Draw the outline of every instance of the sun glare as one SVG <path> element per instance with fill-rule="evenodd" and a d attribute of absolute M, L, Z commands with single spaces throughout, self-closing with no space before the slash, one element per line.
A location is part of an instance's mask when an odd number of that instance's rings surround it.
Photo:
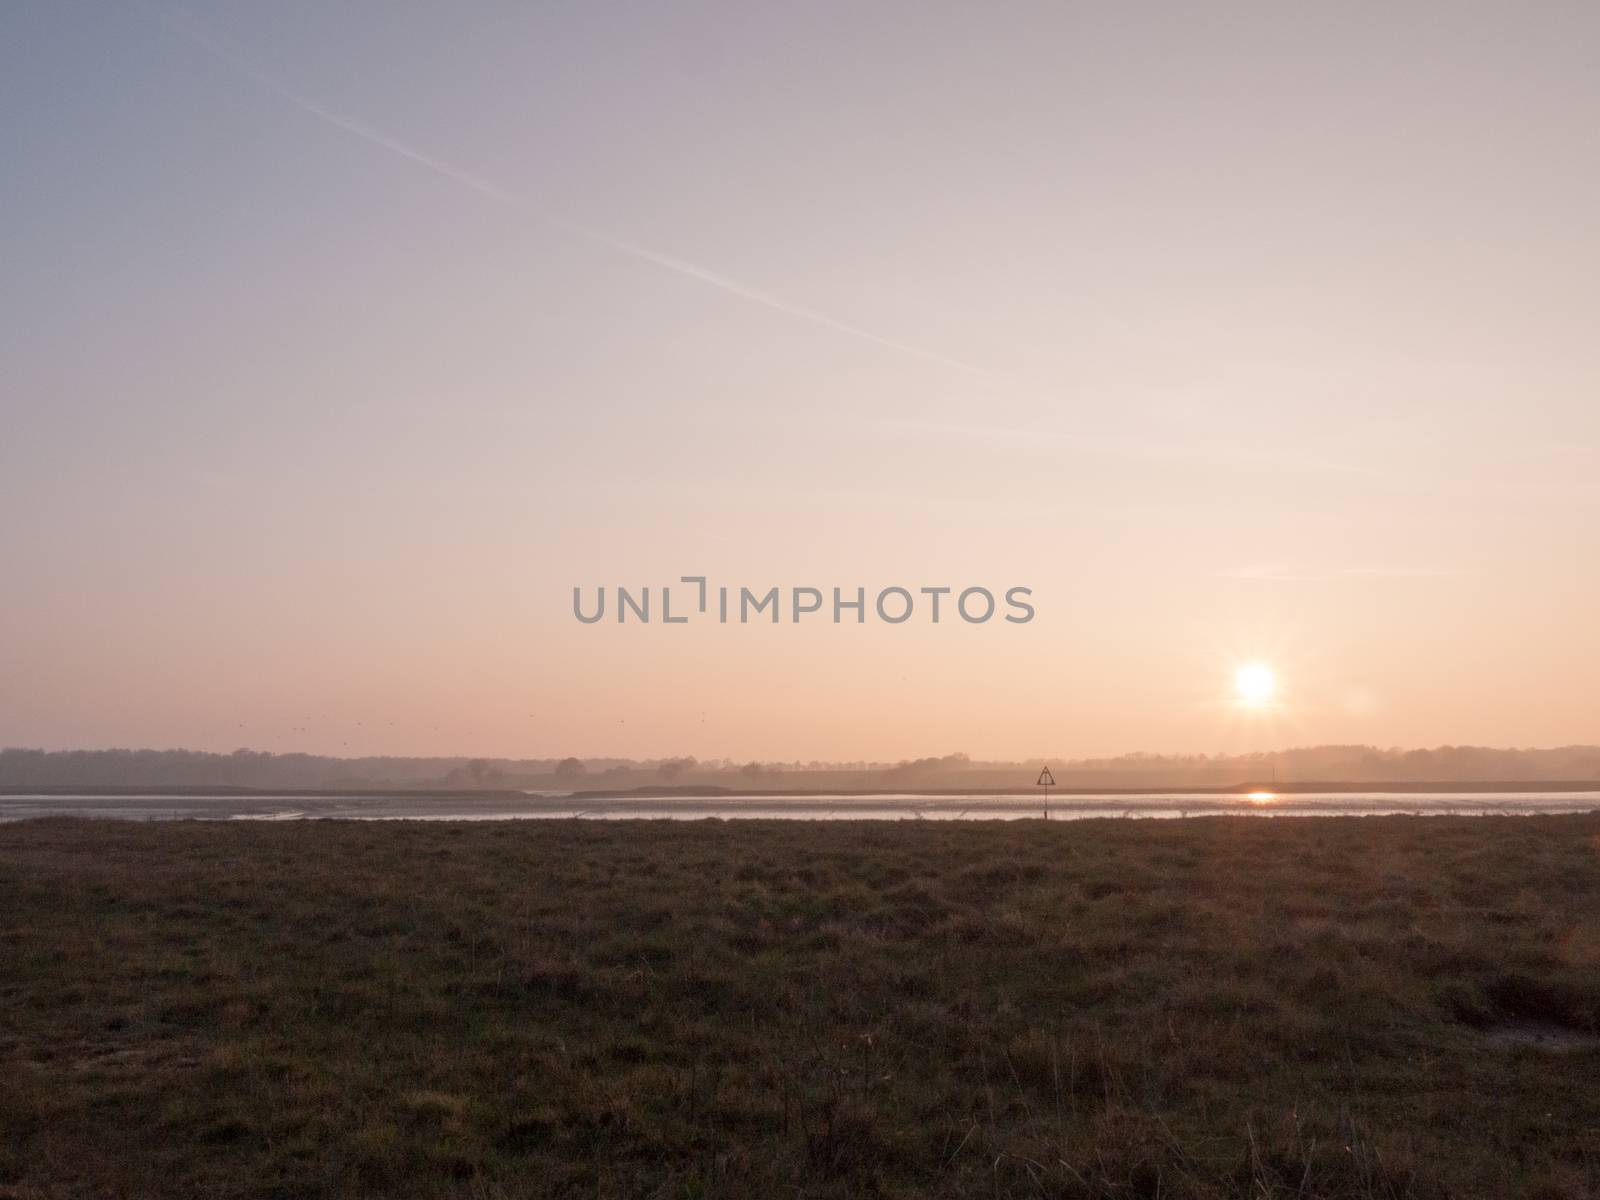
<path fill-rule="evenodd" d="M 1239 667 L 1235 674 L 1234 682 L 1236 695 L 1245 705 L 1262 706 L 1272 698 L 1276 690 L 1276 678 L 1272 669 L 1263 663 L 1253 662 Z"/>

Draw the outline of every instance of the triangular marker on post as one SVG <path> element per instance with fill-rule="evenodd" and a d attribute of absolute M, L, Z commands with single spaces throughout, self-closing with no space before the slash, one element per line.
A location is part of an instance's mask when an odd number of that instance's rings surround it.
<path fill-rule="evenodd" d="M 1049 821 L 1049 789 L 1056 784 L 1053 775 L 1049 767 L 1045 765 L 1035 785 L 1045 788 L 1043 816 L 1045 820 Z"/>

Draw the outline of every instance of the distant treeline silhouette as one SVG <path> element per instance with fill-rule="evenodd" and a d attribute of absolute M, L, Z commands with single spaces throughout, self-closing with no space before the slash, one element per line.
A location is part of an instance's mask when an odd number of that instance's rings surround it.
<path fill-rule="evenodd" d="M 570 790 L 703 785 L 745 790 L 990 789 L 1030 786 L 1042 765 L 1049 763 L 1061 788 L 1219 787 L 1254 781 L 1353 783 L 1518 782 L 1600 780 L 1600 746 L 1585 745 L 1543 749 L 1503 749 L 1454 745 L 1412 750 L 1353 745 L 1328 745 L 1249 755 L 1128 755 L 1112 758 L 1075 760 L 975 761 L 963 753 L 897 762 L 741 762 L 683 757 L 646 760 L 558 758 L 531 759 L 366 757 L 349 759 L 296 753 L 277 754 L 243 749 L 225 754 L 180 750 L 0 750 L 0 788 L 60 788 L 441 789 L 503 789 Z"/>

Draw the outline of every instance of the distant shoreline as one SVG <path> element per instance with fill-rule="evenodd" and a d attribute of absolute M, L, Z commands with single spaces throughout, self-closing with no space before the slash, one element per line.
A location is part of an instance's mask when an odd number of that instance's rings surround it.
<path fill-rule="evenodd" d="M 1453 782 L 1438 783 L 1420 782 L 1283 782 L 1259 781 L 1220 786 L 1050 787 L 1049 798 L 1117 796 L 1234 796 L 1266 791 L 1279 795 L 1315 793 L 1385 793 L 1389 794 L 1599 792 L 1600 781 L 1527 782 L 1523 781 Z M 851 789 L 741 789 L 691 786 L 679 787 L 650 787 L 586 790 L 570 793 L 572 800 L 726 798 L 803 798 L 812 796 L 1001 797 L 1045 796 L 1044 788 L 1024 786 L 1008 788 L 928 788 L 924 787 Z"/>
<path fill-rule="evenodd" d="M 583 801 L 675 799 L 802 799 L 810 797 L 926 797 L 935 798 L 1044 796 L 1044 789 L 1024 784 L 1008 788 L 733 788 L 717 785 L 670 785 L 612 789 L 553 790 L 416 788 L 403 786 L 348 788 L 264 788 L 196 785 L 90 786 L 44 785 L 0 785 L 0 797 L 120 797 L 337 798 L 404 798 L 408 800 L 473 801 Z M 1276 795 L 1370 793 L 1396 794 L 1487 793 L 1503 794 L 1600 792 L 1600 780 L 1403 782 L 1300 781 L 1278 782 L 1267 780 L 1219 786 L 1051 787 L 1050 799 L 1110 796 L 1233 796 L 1265 791 Z"/>

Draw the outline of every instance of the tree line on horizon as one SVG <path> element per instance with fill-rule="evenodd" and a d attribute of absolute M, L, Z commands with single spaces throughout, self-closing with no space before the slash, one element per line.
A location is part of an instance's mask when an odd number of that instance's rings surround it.
<path fill-rule="evenodd" d="M 1600 746 L 1580 745 L 1541 749 L 1508 749 L 1466 746 L 1408 749 L 1350 745 L 1328 745 L 1242 755 L 1167 755 L 1140 753 L 1107 758 L 982 761 L 961 753 L 895 762 L 771 762 L 698 759 L 692 756 L 639 760 L 608 758 L 363 757 L 349 758 L 240 749 L 228 754 L 183 750 L 45 750 L 22 748 L 0 749 L 0 788 L 127 787 L 352 788 L 577 790 L 709 786 L 739 789 L 991 788 L 1030 787 L 1042 766 L 1049 764 L 1059 787 L 1218 786 L 1275 779 L 1281 782 L 1550 782 L 1600 781 Z"/>

